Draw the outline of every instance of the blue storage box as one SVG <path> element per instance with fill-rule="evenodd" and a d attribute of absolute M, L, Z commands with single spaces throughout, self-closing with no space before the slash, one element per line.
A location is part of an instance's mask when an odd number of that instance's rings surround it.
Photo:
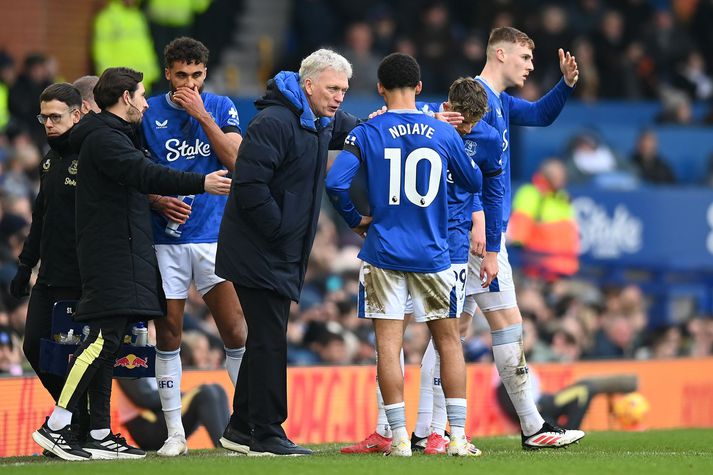
<path fill-rule="evenodd" d="M 40 343 L 40 370 L 64 377 L 67 373 L 67 367 L 79 345 L 73 344 L 60 343 L 61 335 L 66 336 L 71 329 L 73 334 L 83 338 L 82 330 L 86 323 L 76 322 L 71 318 L 77 301 L 59 301 L 54 304 L 52 315 L 52 339 L 42 339 Z M 121 345 L 115 359 L 113 374 L 115 378 L 138 378 L 155 376 L 155 346 L 134 346 L 126 343 Z M 125 343 L 130 341 L 131 326 L 124 339 Z"/>

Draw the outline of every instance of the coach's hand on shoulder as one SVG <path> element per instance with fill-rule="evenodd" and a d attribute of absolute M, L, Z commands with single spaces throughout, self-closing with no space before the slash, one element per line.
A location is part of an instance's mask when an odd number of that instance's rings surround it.
<path fill-rule="evenodd" d="M 170 196 L 150 195 L 151 208 L 161 214 L 169 220 L 173 220 L 181 224 L 184 224 L 190 215 L 192 208 L 191 206 L 175 197 Z"/>
<path fill-rule="evenodd" d="M 10 294 L 17 299 L 24 297 L 29 295 L 29 282 L 32 274 L 32 270 L 27 264 L 19 264 L 16 274 L 10 284 Z"/>
<path fill-rule="evenodd" d="M 360 223 L 355 227 L 351 229 L 358 235 L 363 238 L 365 238 L 368 229 L 372 222 L 373 218 L 370 216 L 362 216 Z"/>
<path fill-rule="evenodd" d="M 559 56 L 560 68 L 562 72 L 565 82 L 569 87 L 574 87 L 574 86 L 578 80 L 579 73 L 577 64 L 574 56 L 572 56 L 568 50 L 565 55 L 564 51 L 561 47 L 558 51 Z"/>
<path fill-rule="evenodd" d="M 368 115 L 368 119 L 372 119 L 387 112 L 387 108 L 386 106 L 382 106 L 381 108 L 373 112 Z"/>
<path fill-rule="evenodd" d="M 206 193 L 217 195 L 228 195 L 231 187 L 231 179 L 226 177 L 228 170 L 219 170 L 204 176 L 204 189 Z"/>

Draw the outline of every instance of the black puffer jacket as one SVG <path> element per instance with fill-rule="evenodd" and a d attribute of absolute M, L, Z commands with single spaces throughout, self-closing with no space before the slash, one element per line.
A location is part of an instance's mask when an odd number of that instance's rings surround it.
<path fill-rule="evenodd" d="M 357 118 L 338 110 L 333 119 L 321 118 L 317 122 L 298 83 L 297 73 L 282 72 L 268 83 L 266 96 L 256 102 L 258 113 L 249 125 L 239 151 L 233 178 L 233 185 L 222 219 L 216 258 L 216 274 L 241 286 L 270 290 L 298 302 L 317 226 L 323 189 L 328 150 L 342 148 L 347 134 L 358 122 Z"/>
<path fill-rule="evenodd" d="M 81 321 L 117 316 L 127 316 L 132 320 L 149 319 L 166 315 L 166 304 L 154 249 L 149 204 L 146 194 L 194 194 L 204 192 L 204 176 L 199 174 L 179 172 L 153 163 L 139 146 L 138 138 L 132 125 L 115 115 L 105 111 L 98 114 L 90 113 L 75 126 L 70 137 L 71 145 L 79 150 L 76 201 L 76 219 L 77 251 L 82 282 L 82 297 L 77 307 L 75 319 Z"/>

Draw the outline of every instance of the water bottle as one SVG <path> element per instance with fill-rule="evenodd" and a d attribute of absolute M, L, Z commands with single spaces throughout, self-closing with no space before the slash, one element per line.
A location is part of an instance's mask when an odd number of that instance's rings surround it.
<path fill-rule="evenodd" d="M 69 329 L 68 333 L 60 333 L 59 336 L 58 343 L 63 344 L 71 345 L 75 345 L 79 343 L 80 339 L 79 335 L 75 335 L 73 329 Z"/>
<path fill-rule="evenodd" d="M 181 238 L 182 232 L 179 228 L 181 224 L 178 222 L 173 220 L 169 220 L 167 225 L 165 228 L 165 232 L 166 234 L 175 238 Z M 195 198 L 195 195 L 182 195 L 177 198 L 184 203 L 188 204 L 191 207 Z"/>
<path fill-rule="evenodd" d="M 138 322 L 132 327 L 131 346 L 148 346 L 148 330 L 145 326 L 144 322 Z"/>

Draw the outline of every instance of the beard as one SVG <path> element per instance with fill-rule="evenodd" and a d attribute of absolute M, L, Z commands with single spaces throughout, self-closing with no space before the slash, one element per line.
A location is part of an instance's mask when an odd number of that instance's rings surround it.
<path fill-rule="evenodd" d="M 132 124 L 140 124 L 142 120 L 143 116 L 143 112 L 134 107 L 130 107 L 127 113 L 127 122 L 131 123 Z"/>

